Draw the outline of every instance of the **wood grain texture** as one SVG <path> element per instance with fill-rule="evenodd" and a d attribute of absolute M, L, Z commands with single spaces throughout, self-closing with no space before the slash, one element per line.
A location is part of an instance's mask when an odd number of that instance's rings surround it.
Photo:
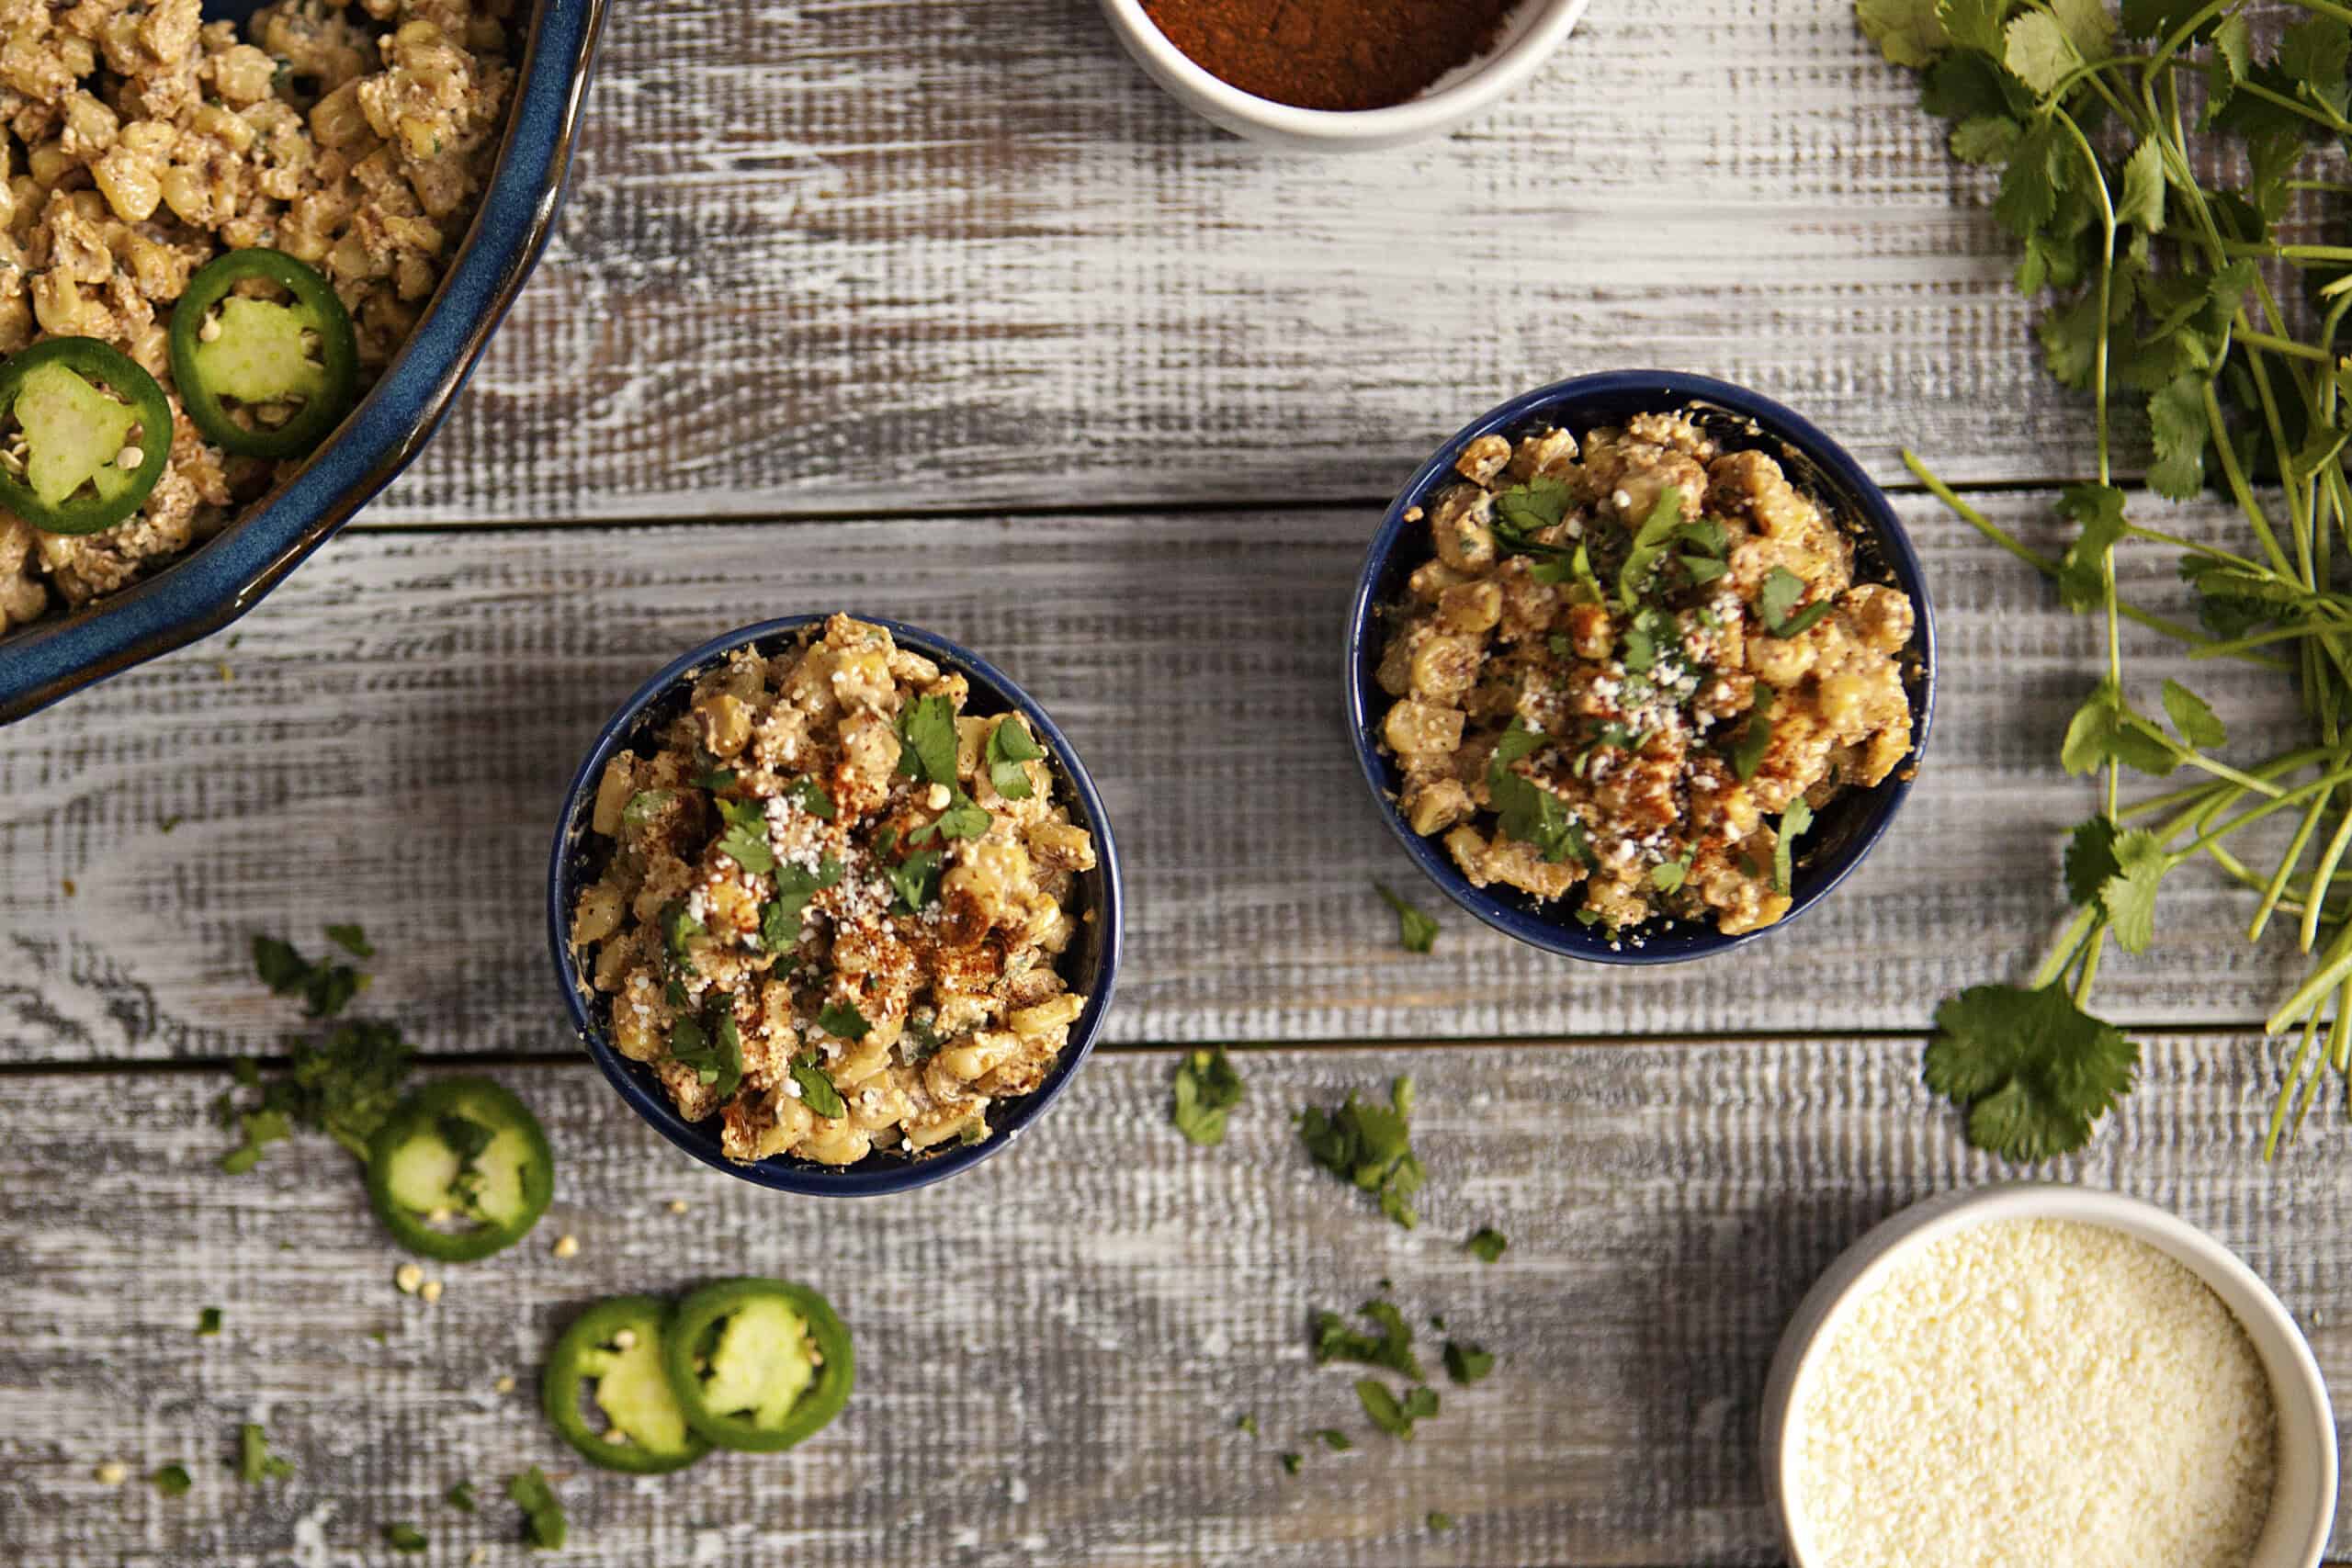
<path fill-rule="evenodd" d="M 1758 1042 L 1725 1046 L 1274 1052 L 1256 1057 L 1226 1147 L 1197 1151 L 1165 1127 L 1166 1053 L 1101 1056 L 1023 1142 L 974 1171 L 921 1193 L 844 1204 L 783 1199 L 692 1164 L 633 1119 L 587 1066 L 504 1073 L 546 1120 L 560 1165 L 559 1201 L 530 1241 L 495 1260 L 447 1268 L 438 1306 L 403 1297 L 347 1157 L 320 1138 L 277 1149 L 253 1176 L 221 1177 L 205 1106 L 226 1075 L 0 1077 L 0 1533 L 25 1564 L 246 1565 L 357 1561 L 386 1521 L 419 1521 L 450 1563 L 479 1541 L 520 1563 L 513 1508 L 497 1500 L 469 1519 L 438 1501 L 454 1480 L 492 1485 L 530 1462 L 560 1474 L 574 1532 L 566 1564 L 1275 1565 L 1303 1568 L 1771 1563 L 1754 1434 L 1765 1367 L 1788 1313 L 1823 1266 L 1873 1222 L 1916 1198 L 2004 1174 L 1967 1151 L 1917 1085 L 1916 1042 Z M 673 1290 L 743 1270 L 786 1273 L 826 1290 L 858 1337 L 861 1381 L 842 1420 L 788 1457 L 723 1456 L 682 1477 L 644 1482 L 582 1472 L 543 1426 L 530 1394 L 540 1356 L 572 1313 L 605 1293 Z M 2338 1179 L 2348 1134 L 2332 1125 L 2275 1168 L 2248 1154 L 2268 1092 L 2251 1042 L 2201 1037 L 2157 1045 L 2143 1089 L 2086 1156 L 2049 1174 L 2143 1195 L 2215 1232 L 2279 1291 L 2334 1379 L 2352 1377 L 2352 1219 Z M 1351 1394 L 1357 1370 L 1309 1364 L 1308 1313 L 1369 1299 L 1384 1277 L 1418 1327 L 1430 1312 L 1504 1358 L 1490 1382 L 1457 1391 L 1407 1446 L 1371 1430 Z M 1417 1074 L 1416 1141 L 1432 1174 L 1410 1234 L 1305 1161 L 1288 1113 Z M 252 1418 L 299 1467 L 292 1481 L 244 1489 L 223 1462 L 237 1423 Z M 198 1486 L 178 1502 L 92 1480 L 101 1461 L 189 1464 Z M 1476 1225 L 1501 1228 L 1511 1247 L 1491 1269 L 1459 1251 Z M 1307 1438 L 1324 1426 L 1349 1432 L 1358 1449 L 1334 1455 Z M 190 1336 L 201 1305 L 225 1309 L 220 1337 Z M 1432 1507 L 1461 1521 L 1446 1537 L 1421 1528 Z M 569 1262 L 548 1251 L 567 1232 L 582 1244 Z"/>
<path fill-rule="evenodd" d="M 1657 366 L 1717 374 L 1792 402 L 1892 478 L 1908 443 L 1962 479 L 2078 477 L 2090 471 L 2088 416 L 2044 374 L 1982 178 L 1951 160 L 1908 74 L 1877 58 L 1843 0 L 1703 0 L 1675 9 L 1596 6 L 1547 71 L 1480 122 L 1438 142 L 1389 153 L 1305 159 L 1263 153 L 1192 118 L 1128 63 L 1090 0 L 670 0 L 616 7 L 559 236 L 441 436 L 365 522 L 603 519 L 1385 495 L 1449 432 L 1502 398 L 1576 372 Z"/>
<path fill-rule="evenodd" d="M 1940 603 L 1941 695 L 1927 768 L 1893 836 L 1831 900 L 1766 942 L 1701 965 L 1633 971 L 1551 959 L 1485 930 L 1425 886 L 1379 822 L 1342 733 L 1338 660 L 1343 607 L 1372 518 L 1360 513 L 462 534 L 343 538 L 226 638 L 146 667 L 10 729 L 0 750 L 0 1058 L 25 1063 L 271 1049 L 290 1013 L 254 984 L 245 946 L 258 930 L 316 944 L 323 922 L 359 919 L 383 953 L 375 1000 L 435 1051 L 544 1051 L 563 1038 L 543 932 L 545 860 L 560 793 L 603 716 L 673 655 L 729 626 L 787 612 L 849 606 L 925 625 L 999 662 L 1061 721 L 1101 785 L 1127 863 L 1131 928 L 1111 1036 L 1123 1041 L 1364 1039 L 1919 1028 L 1949 990 L 2029 969 L 2062 911 L 2057 864 L 2064 830 L 2094 809 L 2091 787 L 2057 771 L 2057 738 L 2099 667 L 2098 626 L 2067 615 L 2031 574 L 1924 498 L 1905 506 Z M 2169 884 L 2150 956 L 2110 955 L 2102 1002 L 2126 1021 L 2241 1023 L 2265 1016 L 2300 968 L 2283 930 L 2256 950 L 2238 939 L 2249 899 L 2198 869 Z M 2134 635 L 2134 670 L 2184 673 L 2231 717 L 2245 757 L 2296 730 L 2275 676 L 2187 662 Z M 1434 956 L 1403 954 L 1373 879 L 1408 888 L 1445 919 Z M 2164 551 L 2125 551 L 2126 591 L 2161 604 L 2176 586 Z M 1994 497 L 1996 514 L 2047 545 L 2055 532 L 2045 495 Z M 2218 511 L 2148 514 L 2177 527 L 2223 526 Z"/>

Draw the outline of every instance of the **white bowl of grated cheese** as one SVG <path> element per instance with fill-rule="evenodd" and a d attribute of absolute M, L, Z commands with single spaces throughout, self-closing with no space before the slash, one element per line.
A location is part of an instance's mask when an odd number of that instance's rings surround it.
<path fill-rule="evenodd" d="M 1871 1230 L 1831 1265 L 1792 1317 L 1769 1373 L 1761 1421 L 1764 1480 L 1784 1547 L 1796 1568 L 2316 1568 L 2327 1545 L 2337 1492 L 2337 1440 L 2326 1387 L 2302 1333 L 2272 1291 L 2221 1243 L 2169 1213 L 2120 1194 L 2060 1184 L 2017 1183 L 1946 1194 L 1901 1212 Z"/>

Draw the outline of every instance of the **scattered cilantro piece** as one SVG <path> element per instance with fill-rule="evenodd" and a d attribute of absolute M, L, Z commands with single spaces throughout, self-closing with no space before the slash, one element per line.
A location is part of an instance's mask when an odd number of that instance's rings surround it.
<path fill-rule="evenodd" d="M 701 919 L 691 914 L 683 902 L 673 902 L 664 906 L 656 918 L 662 931 L 665 950 L 674 968 L 689 974 L 696 972 L 687 952 L 687 943 L 690 938 L 707 934 L 707 929 Z"/>
<path fill-rule="evenodd" d="M 1628 555 L 1618 575 L 1619 600 L 1623 608 L 1631 612 L 1638 604 L 1657 561 L 1671 545 L 1680 524 L 1683 495 L 1679 487 L 1668 486 L 1661 491 L 1649 514 L 1634 533 Z"/>
<path fill-rule="evenodd" d="M 1455 1518 L 1449 1513 L 1432 1509 L 1425 1516 L 1425 1522 L 1430 1531 L 1441 1533 L 1451 1531 L 1455 1526 Z"/>
<path fill-rule="evenodd" d="M 1803 797 L 1799 796 L 1789 803 L 1777 827 L 1773 863 L 1774 888 L 1784 895 L 1792 892 L 1793 841 L 1812 826 L 1815 814 Z"/>
<path fill-rule="evenodd" d="M 1170 1121 L 1181 1134 L 1199 1146 L 1213 1146 L 1222 1144 L 1227 1129 L 1227 1114 L 1245 1099 L 1246 1088 L 1224 1046 L 1191 1051 L 1177 1064 L 1173 1082 Z"/>
<path fill-rule="evenodd" d="M 1382 1430 L 1403 1440 L 1411 1440 L 1415 1423 L 1420 1419 L 1439 1413 L 1440 1400 L 1436 1392 L 1425 1387 L 1414 1387 L 1401 1401 L 1375 1378 L 1359 1379 L 1354 1389 L 1368 1417 Z"/>
<path fill-rule="evenodd" d="M 158 824 L 158 832 L 167 835 L 175 831 L 185 819 L 183 814 L 172 814 L 162 818 Z"/>
<path fill-rule="evenodd" d="M 1652 869 L 1651 879 L 1653 886 L 1658 891 L 1669 894 L 1679 890 L 1686 880 L 1695 851 L 1687 849 L 1681 857 L 1661 863 Z"/>
<path fill-rule="evenodd" d="M 1769 633 L 1776 637 L 1792 638 L 1802 634 L 1828 614 L 1834 604 L 1826 599 L 1797 608 L 1808 585 L 1783 567 L 1774 567 L 1763 581 L 1757 604 Z"/>
<path fill-rule="evenodd" d="M 909 854 L 904 860 L 885 866 L 885 874 L 894 890 L 902 908 L 909 913 L 919 913 L 935 899 L 943 855 L 938 850 L 921 850 Z"/>
<path fill-rule="evenodd" d="M 1924 1053 L 1927 1086 L 1965 1111 L 1970 1144 L 2012 1161 L 2034 1163 L 2079 1149 L 2119 1097 L 2131 1090 L 2140 1049 L 2118 1030 L 2082 1011 L 2059 985 L 2030 990 L 2000 984 L 1968 987 L 1937 1009 L 1938 1035 Z"/>
<path fill-rule="evenodd" d="M 392 1550 L 404 1553 L 422 1553 L 427 1551 L 429 1543 L 426 1536 L 413 1524 L 401 1522 L 384 1526 L 383 1535 L 387 1543 Z"/>
<path fill-rule="evenodd" d="M 763 802 L 755 799 L 741 801 L 723 799 L 717 802 L 727 824 L 716 847 L 732 859 L 746 872 L 763 875 L 775 868 L 775 861 L 767 826 Z"/>
<path fill-rule="evenodd" d="M 294 1466 L 289 1461 L 271 1453 L 263 1426 L 255 1423 L 245 1423 L 240 1426 L 237 1470 L 241 1481 L 247 1484 L 258 1484 L 267 1480 L 282 1479 L 294 1474 Z"/>
<path fill-rule="evenodd" d="M 831 1002 L 819 1012 L 816 1021 L 819 1028 L 838 1038 L 854 1042 L 863 1040 L 870 1032 L 871 1025 L 853 1002 Z"/>
<path fill-rule="evenodd" d="M 252 940 L 252 952 L 257 975 L 275 995 L 302 997 L 307 1015 L 318 1020 L 338 1015 L 367 983 L 367 977 L 347 964 L 333 963 L 313 964 L 288 942 L 256 933 Z"/>
<path fill-rule="evenodd" d="M 1482 1227 L 1471 1235 L 1464 1242 L 1464 1249 L 1477 1258 L 1482 1263 L 1492 1264 L 1502 1256 L 1508 1246 L 1507 1238 L 1500 1233 L 1490 1227 Z"/>
<path fill-rule="evenodd" d="M 1479 1382 L 1490 1372 L 1496 1358 L 1493 1354 L 1476 1346 L 1449 1340 L 1443 1347 L 1442 1359 L 1449 1378 L 1457 1384 L 1467 1386 Z"/>
<path fill-rule="evenodd" d="M 1351 1450 L 1354 1446 L 1351 1438 L 1342 1430 L 1326 1427 L 1314 1432 L 1309 1435 L 1319 1440 L 1331 1451 L 1342 1452 Z"/>
<path fill-rule="evenodd" d="M 240 1145 L 223 1155 L 219 1162 L 220 1168 L 226 1174 L 243 1174 L 255 1168 L 268 1144 L 285 1139 L 290 1135 L 291 1127 L 284 1112 L 266 1108 L 240 1114 L 237 1119 L 243 1140 Z"/>
<path fill-rule="evenodd" d="M 1009 715 L 1000 718 L 992 729 L 986 753 L 992 784 L 1000 795 L 1008 800 L 1030 799 L 1034 789 L 1024 762 L 1039 759 L 1045 754 L 1020 719 Z"/>
<path fill-rule="evenodd" d="M 792 1078 L 801 1088 L 803 1102 L 817 1115 L 830 1119 L 838 1119 L 845 1113 L 845 1103 L 830 1077 L 819 1065 L 813 1055 L 795 1058 L 790 1068 Z"/>
<path fill-rule="evenodd" d="M 184 1495 L 192 1489 L 193 1482 L 190 1473 L 183 1464 L 174 1463 L 158 1468 L 151 1473 L 149 1480 L 163 1495 L 175 1498 Z"/>
<path fill-rule="evenodd" d="M 916 697 L 901 707 L 897 727 L 901 747 L 898 772 L 923 783 L 956 784 L 957 746 L 954 705 L 946 696 Z"/>
<path fill-rule="evenodd" d="M 1437 919 L 1425 913 L 1383 883 L 1375 881 L 1373 885 L 1376 892 L 1397 914 L 1400 926 L 1400 943 L 1407 951 L 1417 953 L 1430 953 L 1441 929 Z"/>
<path fill-rule="evenodd" d="M 1283 1451 L 1278 1457 L 1280 1464 L 1286 1473 L 1294 1475 L 1299 1473 L 1303 1461 L 1301 1453 L 1294 1451 Z"/>
<path fill-rule="evenodd" d="M 1745 727 L 1731 750 L 1731 760 L 1736 776 L 1743 783 L 1752 779 L 1770 745 L 1773 730 L 1770 714 L 1772 693 L 1767 688 L 1765 701 L 1750 708 Z"/>
<path fill-rule="evenodd" d="M 448 1506 L 459 1511 L 470 1514 L 478 1510 L 478 1503 L 471 1482 L 462 1480 L 452 1484 L 445 1495 L 445 1500 Z"/>
<path fill-rule="evenodd" d="M 198 1336 L 217 1336 L 221 1330 L 223 1320 L 222 1310 L 217 1306 L 207 1306 L 200 1309 L 197 1325 L 193 1333 Z"/>
<path fill-rule="evenodd" d="M 1425 1374 L 1412 1349 L 1413 1333 L 1393 1303 L 1377 1300 L 1363 1305 L 1358 1312 L 1381 1331 L 1375 1337 L 1349 1329 L 1340 1314 L 1318 1310 L 1313 1316 L 1312 1358 L 1318 1366 L 1340 1360 L 1381 1367 L 1419 1382 Z"/>
<path fill-rule="evenodd" d="M 1245 1413 L 1238 1417 L 1235 1424 L 1238 1429 L 1254 1438 L 1260 1434 L 1260 1427 L 1254 1414 Z"/>
<path fill-rule="evenodd" d="M 1575 853 L 1581 860 L 1581 826 L 1568 817 L 1565 804 L 1558 795 L 1517 773 L 1511 765 L 1552 744 L 1548 737 L 1527 728 L 1516 716 L 1498 739 L 1487 767 L 1487 783 L 1502 834 L 1532 846 L 1555 864 Z"/>
<path fill-rule="evenodd" d="M 823 820 L 835 820 L 838 808 L 833 799 L 823 784 L 813 776 L 798 779 L 786 793 L 812 816 Z"/>
<path fill-rule="evenodd" d="M 337 945 L 357 957 L 371 958 L 376 955 L 376 951 L 366 937 L 362 927 L 356 923 L 328 924 L 323 928 L 325 935 Z"/>
<path fill-rule="evenodd" d="M 908 843 L 922 843 L 935 834 L 944 839 L 977 839 L 986 836 L 990 819 L 986 810 L 978 806 L 959 788 L 952 792 L 948 807 L 937 818 L 908 835 Z"/>
<path fill-rule="evenodd" d="M 559 1496 L 537 1465 L 511 1478 L 506 1488 L 509 1498 L 525 1512 L 526 1538 L 536 1550 L 561 1550 L 568 1532 L 567 1520 Z"/>
<path fill-rule="evenodd" d="M 1364 1105 L 1352 1092 L 1339 1109 L 1329 1113 L 1311 1106 L 1297 1117 L 1298 1133 L 1310 1156 L 1332 1173 L 1378 1195 L 1382 1213 L 1408 1229 L 1418 1223 L 1408 1201 L 1425 1182 L 1426 1171 L 1410 1148 L 1408 1123 L 1413 1088 L 1410 1077 L 1399 1077 L 1392 1085 L 1392 1106 Z"/>
<path fill-rule="evenodd" d="M 794 948 L 799 942 L 805 908 L 817 892 L 835 886 L 841 880 L 843 868 L 834 857 L 826 854 L 814 873 L 789 862 L 778 864 L 775 874 L 775 895 L 762 910 L 761 944 L 770 952 L 782 953 Z"/>

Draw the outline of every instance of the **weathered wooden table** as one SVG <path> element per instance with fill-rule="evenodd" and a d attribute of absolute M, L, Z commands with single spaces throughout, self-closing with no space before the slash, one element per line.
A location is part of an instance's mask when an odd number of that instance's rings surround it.
<path fill-rule="evenodd" d="M 1917 1057 L 1935 1000 L 1960 984 L 2020 974 L 2057 915 L 2060 836 L 2092 799 L 2054 768 L 2057 733 L 2097 667 L 2093 629 L 1904 480 L 1895 449 L 1914 445 L 2030 538 L 2050 539 L 2049 485 L 2086 474 L 2088 423 L 2043 374 L 1982 191 L 1835 0 L 1600 6 L 1534 87 L 1451 141 L 1358 161 L 1277 162 L 1186 118 L 1119 56 L 1088 0 L 622 0 L 562 232 L 447 428 L 413 472 L 239 628 L 0 734 L 0 1558 L 38 1567 L 384 1561 L 383 1525 L 420 1524 L 438 1562 L 525 1560 L 499 1481 L 532 1462 L 560 1476 L 578 1562 L 613 1564 L 1750 1564 L 1774 1562 L 1752 1434 L 1765 1364 L 1785 1314 L 1823 1263 L 1874 1219 L 1925 1193 L 1998 1177 L 1919 1087 Z M 1897 491 L 1939 600 L 1943 693 L 1929 763 L 1897 833 L 1829 904 L 1779 937 L 1700 967 L 1618 972 L 1545 959 L 1451 912 L 1433 956 L 1402 954 L 1372 879 L 1414 880 L 1375 818 L 1341 739 L 1336 653 L 1344 592 L 1383 499 L 1453 424 L 1508 393 L 1572 372 L 1645 364 L 1719 373 L 1807 410 Z M 542 868 L 559 791 L 600 716 L 671 653 L 742 621 L 838 604 L 908 618 L 986 650 L 1057 713 L 1104 786 L 1131 868 L 1131 953 L 1108 1044 L 1018 1149 L 942 1188 L 858 1204 L 782 1199 L 690 1164 L 628 1115 L 565 1037 L 541 935 Z M 404 1296 L 345 1155 L 309 1137 L 231 1179 L 206 1111 L 238 1054 L 273 1052 L 293 1021 L 250 976 L 247 939 L 359 919 L 381 951 L 366 1010 L 397 1019 L 439 1063 L 489 1066 L 538 1108 L 560 1157 L 559 1202 L 528 1246 L 443 1276 L 437 1304 Z M 2297 968 L 2285 942 L 2246 949 L 2237 893 L 2179 877 L 2145 959 L 2110 958 L 2103 998 L 2148 1045 L 2146 1084 L 2084 1156 L 2051 1171 L 2168 1203 L 2241 1250 L 2298 1312 L 2330 1374 L 2352 1384 L 2352 1251 L 2339 1096 L 2274 1167 L 2254 1154 L 2281 1064 L 2253 1026 Z M 845 1416 L 788 1457 L 723 1457 L 660 1482 L 584 1472 L 540 1421 L 530 1389 L 553 1329 L 590 1299 L 752 1269 L 819 1282 L 854 1324 L 865 1365 Z M 1379 1282 L 1504 1356 L 1406 1446 L 1365 1430 L 1343 1371 L 1309 1364 L 1306 1314 L 1367 1299 Z M 1306 1164 L 1288 1116 L 1408 1069 L 1419 1077 L 1424 1224 L 1407 1234 Z M 1244 1045 L 1250 1098 L 1224 1149 L 1195 1150 L 1164 1124 L 1175 1047 Z M 246 1488 L 224 1462 L 251 1418 L 298 1471 Z M 1512 1238 L 1492 1269 L 1458 1250 L 1479 1224 Z M 175 1460 L 197 1479 L 174 1500 L 135 1478 Z M 492 1499 L 471 1517 L 439 1500 L 460 1479 Z M 2235 715 L 2266 696 L 2207 678 Z M 2160 597 L 2168 561 L 2126 563 Z"/>

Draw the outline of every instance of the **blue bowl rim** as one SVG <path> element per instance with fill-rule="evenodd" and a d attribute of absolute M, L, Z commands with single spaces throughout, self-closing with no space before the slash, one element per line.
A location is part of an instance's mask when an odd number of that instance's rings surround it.
<path fill-rule="evenodd" d="M 642 684 L 603 726 L 564 794 L 550 861 L 548 904 L 550 951 L 575 1033 L 623 1100 L 673 1145 L 715 1169 L 773 1190 L 812 1196 L 861 1197 L 911 1190 L 958 1174 L 1009 1145 L 1057 1100 L 1091 1052 L 1101 1033 L 1114 998 L 1122 953 L 1124 894 L 1120 857 L 1103 803 L 1074 747 L 1040 705 L 1002 671 L 961 646 L 934 634 L 891 619 L 849 609 L 852 618 L 887 629 L 899 643 L 958 671 L 1035 727 L 1093 835 L 1102 894 L 1094 912 L 1100 924 L 1099 956 L 1089 1000 L 1054 1067 L 1041 1086 L 1017 1100 L 987 1139 L 914 1160 L 828 1168 L 774 1156 L 747 1167 L 724 1157 L 715 1138 L 683 1118 L 662 1092 L 604 1039 L 576 985 L 569 942 L 570 874 L 574 822 L 594 793 L 607 761 L 629 736 L 643 711 L 694 673 L 740 647 L 775 639 L 825 621 L 831 611 L 779 617 L 723 633 L 674 660 Z"/>
<path fill-rule="evenodd" d="M 1349 609 L 1344 666 L 1347 722 L 1361 772 L 1387 828 L 1427 878 L 1460 907 L 1494 930 L 1554 954 L 1605 964 L 1644 965 L 1687 962 L 1722 953 L 1783 930 L 1830 895 L 1877 845 L 1913 788 L 1931 731 L 1938 664 L 1933 609 L 1921 561 L 1883 492 L 1845 449 L 1802 415 L 1774 400 L 1717 378 L 1669 370 L 1625 370 L 1568 378 L 1508 400 L 1458 430 L 1419 468 L 1398 493 L 1370 544 Z M 1371 716 L 1369 671 L 1376 656 L 1381 590 L 1407 526 L 1402 515 L 1450 471 L 1453 458 L 1469 441 L 1490 433 L 1516 433 L 1544 414 L 1580 435 L 1595 423 L 1566 417 L 1577 406 L 1603 400 L 1663 412 L 1702 402 L 1755 422 L 1764 435 L 1803 455 L 1854 502 L 1871 532 L 1884 564 L 1914 601 L 1920 673 L 1912 752 L 1891 777 L 1874 788 L 1881 797 L 1826 862 L 1804 866 L 1790 911 L 1771 926 L 1734 936 L 1690 923 L 1643 933 L 1644 945 L 1611 948 L 1605 937 L 1557 917 L 1470 885 L 1436 841 L 1413 832 L 1397 809 L 1391 770 L 1379 752 Z"/>
<path fill-rule="evenodd" d="M 465 242 L 409 337 L 369 393 L 302 468 L 247 507 L 228 527 L 130 589 L 77 611 L 49 616 L 0 642 L 0 727 L 14 722 L 99 681 L 222 629 L 249 611 L 402 470 L 434 435 L 544 250 L 561 203 L 608 0 L 540 0 L 531 22 L 497 162 Z"/>

